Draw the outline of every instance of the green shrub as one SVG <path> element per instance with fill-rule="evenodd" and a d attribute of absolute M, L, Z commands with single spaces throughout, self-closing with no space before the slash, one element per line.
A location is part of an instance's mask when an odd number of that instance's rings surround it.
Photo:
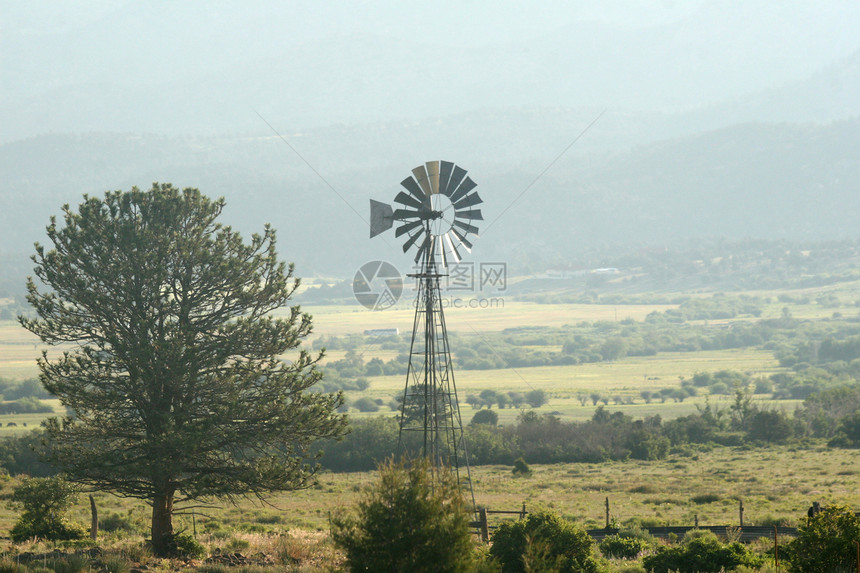
<path fill-rule="evenodd" d="M 706 532 L 697 534 L 687 539 L 683 545 L 670 547 L 666 546 L 658 549 L 656 553 L 644 557 L 642 563 L 646 570 L 656 573 L 669 573 L 670 571 L 682 573 L 716 573 L 722 570 L 732 570 L 742 565 L 750 567 L 759 567 L 763 562 L 763 558 L 752 553 L 742 544 L 738 542 L 724 544 L 712 533 Z"/>
<path fill-rule="evenodd" d="M 198 542 L 192 535 L 185 533 L 179 533 L 173 535 L 170 539 L 166 541 L 167 555 L 171 557 L 190 558 L 200 558 L 206 556 L 206 551 L 203 545 Z"/>
<path fill-rule="evenodd" d="M 540 511 L 529 514 L 525 519 L 501 523 L 492 538 L 491 555 L 497 559 L 501 566 L 503 573 L 522 573 L 541 570 L 558 571 L 562 573 L 589 573 L 601 570 L 592 555 L 593 541 L 583 528 L 550 512 Z"/>
<path fill-rule="evenodd" d="M 598 545 L 600 551 L 606 558 L 627 559 L 629 560 L 637 558 L 639 554 L 649 548 L 651 544 L 646 540 L 634 537 L 624 537 L 620 535 L 605 537 Z"/>
<path fill-rule="evenodd" d="M 379 405 L 372 399 L 368 397 L 362 397 L 351 404 L 361 412 L 377 412 L 379 409 Z"/>
<path fill-rule="evenodd" d="M 531 469 L 522 457 L 515 460 L 514 465 L 512 472 L 514 475 L 523 476 L 531 476 Z"/>
<path fill-rule="evenodd" d="M 68 522 L 65 515 L 77 499 L 77 492 L 74 486 L 60 477 L 48 478 L 24 478 L 19 486 L 14 489 L 11 498 L 12 504 L 23 507 L 23 512 L 9 533 L 14 542 L 18 543 L 35 538 L 50 540 L 69 540 L 85 538 L 87 531 L 80 525 Z"/>
<path fill-rule="evenodd" d="M 486 425 L 496 426 L 498 422 L 498 414 L 494 411 L 490 409 L 482 409 L 475 413 L 470 422 L 470 425 L 481 424 L 488 424 Z"/>
<path fill-rule="evenodd" d="M 356 516 L 339 516 L 332 519 L 332 537 L 335 543 L 345 551 L 349 571 L 378 571 L 445 572 L 470 571 L 474 558 L 474 548 L 469 527 L 469 511 L 457 479 L 449 471 L 434 472 L 426 458 L 409 463 L 388 461 L 380 465 L 378 479 L 359 502 Z"/>
<path fill-rule="evenodd" d="M 133 522 L 129 516 L 113 512 L 100 519 L 99 528 L 106 532 L 115 532 L 120 531 L 127 532 L 134 531 L 136 528 Z"/>
<path fill-rule="evenodd" d="M 702 494 L 694 496 L 691 499 L 692 502 L 699 505 L 703 504 L 714 503 L 720 501 L 721 497 L 716 494 L 709 493 L 707 494 Z"/>
<path fill-rule="evenodd" d="M 860 519 L 850 507 L 834 505 L 825 507 L 804 526 L 799 527 L 798 536 L 787 545 L 785 552 L 790 561 L 790 571 L 802 573 L 825 573 L 844 570 L 853 571 L 855 566 L 856 548 L 855 542 L 860 538 Z"/>
<path fill-rule="evenodd" d="M 274 514 L 267 514 L 259 515 L 255 516 L 254 520 L 258 523 L 265 524 L 278 524 L 283 521 L 283 517 L 281 515 L 272 513 Z"/>

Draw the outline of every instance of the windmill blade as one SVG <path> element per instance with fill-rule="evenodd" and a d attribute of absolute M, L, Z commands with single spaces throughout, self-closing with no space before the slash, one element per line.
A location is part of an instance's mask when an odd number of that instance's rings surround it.
<path fill-rule="evenodd" d="M 445 268 L 447 265 L 444 240 L 443 242 L 441 235 L 440 237 L 434 237 L 434 249 L 438 244 L 438 249 L 439 257 L 441 261 L 441 267 Z"/>
<path fill-rule="evenodd" d="M 402 191 L 397 194 L 394 201 L 403 205 L 413 207 L 417 209 L 420 209 L 425 206 L 421 201 L 406 193 Z"/>
<path fill-rule="evenodd" d="M 450 193 L 449 188 L 449 184 L 454 164 L 448 161 L 441 161 L 440 163 L 439 192 L 447 197 Z"/>
<path fill-rule="evenodd" d="M 402 186 L 417 199 L 426 205 L 429 204 L 429 199 L 426 195 L 421 188 L 412 177 L 406 177 L 401 183 Z"/>
<path fill-rule="evenodd" d="M 393 216 L 392 207 L 387 204 L 370 199 L 371 214 L 370 219 L 370 239 L 393 227 Z"/>
<path fill-rule="evenodd" d="M 465 207 L 469 207 L 483 203 L 483 201 L 477 192 L 466 195 L 466 196 L 461 199 L 453 203 L 455 209 L 460 209 Z"/>
<path fill-rule="evenodd" d="M 467 178 L 462 182 L 454 193 L 449 197 L 452 203 L 457 201 L 461 198 L 467 194 L 477 186 L 469 177 L 465 177 Z"/>
<path fill-rule="evenodd" d="M 439 194 L 439 172 L 440 170 L 439 161 L 430 161 L 425 164 L 428 175 L 431 194 Z"/>
<path fill-rule="evenodd" d="M 424 165 L 420 165 L 412 170 L 412 172 L 416 181 L 426 196 L 430 196 L 431 192 L 428 175 L 426 169 Z"/>
<path fill-rule="evenodd" d="M 453 225 L 459 227 L 468 233 L 471 233 L 477 235 L 478 231 L 478 228 L 474 226 L 456 219 L 455 220 Z"/>
<path fill-rule="evenodd" d="M 404 253 L 408 251 L 424 233 L 424 230 L 418 232 L 411 236 L 403 246 L 403 251 Z"/>
<path fill-rule="evenodd" d="M 408 209 L 398 209 L 394 211 L 392 216 L 394 220 L 404 221 L 406 220 L 420 218 L 421 212 L 417 211 L 413 211 Z"/>
<path fill-rule="evenodd" d="M 423 224 L 423 221 L 419 220 L 407 223 L 406 223 L 396 229 L 395 233 L 395 237 L 399 237 L 406 233 L 410 232 Z"/>
<path fill-rule="evenodd" d="M 457 229 L 453 228 L 451 230 L 457 238 L 463 247 L 470 253 L 473 246 L 471 242 L 466 239 L 465 235 L 461 234 Z"/>
<path fill-rule="evenodd" d="M 460 211 L 455 213 L 455 217 L 460 217 L 465 219 L 474 220 L 483 220 L 482 214 L 481 210 L 471 210 L 467 211 Z"/>
<path fill-rule="evenodd" d="M 457 249 L 452 240 L 450 235 L 450 231 L 444 234 L 444 239 L 447 244 L 456 263 L 459 263 L 462 259 Z"/>
<path fill-rule="evenodd" d="M 467 171 L 458 166 L 454 165 L 453 169 L 449 183 L 446 190 L 449 197 L 453 194 L 462 181 L 466 175 Z"/>

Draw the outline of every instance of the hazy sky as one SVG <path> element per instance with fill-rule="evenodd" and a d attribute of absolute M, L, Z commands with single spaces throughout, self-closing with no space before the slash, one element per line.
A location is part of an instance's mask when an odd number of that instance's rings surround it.
<path fill-rule="evenodd" d="M 128 1 L 86 0 L 62 3 L 39 1 L 5 2 L 0 17 L 0 142 L 51 132 L 124 131 L 177 133 L 216 132 L 261 128 L 255 110 L 295 127 L 416 119 L 511 107 L 586 107 L 674 112 L 715 104 L 806 78 L 860 50 L 860 3 L 855 0 L 802 1 L 744 0 L 545 2 L 534 4 L 483 1 L 413 2 L 309 2 Z"/>

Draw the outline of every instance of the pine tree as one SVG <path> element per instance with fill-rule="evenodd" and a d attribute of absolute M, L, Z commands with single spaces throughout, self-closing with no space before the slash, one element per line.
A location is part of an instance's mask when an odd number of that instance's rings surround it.
<path fill-rule="evenodd" d="M 346 420 L 336 413 L 343 396 L 312 391 L 321 374 L 314 368 L 320 358 L 297 348 L 312 328 L 311 317 L 293 305 L 282 319 L 271 315 L 285 306 L 300 282 L 293 278 L 293 267 L 277 261 L 275 232 L 268 226 L 246 244 L 238 233 L 217 222 L 225 201 L 208 199 L 195 189 L 178 190 L 169 184 L 154 184 L 150 191 L 109 192 L 102 198 L 86 197 L 76 212 L 65 205 L 62 229 L 53 217 L 47 229 L 52 249 L 36 244 L 35 273 L 47 290 L 28 279 L 28 298 L 38 318 L 20 318 L 21 324 L 50 345 L 63 345 L 64 354 L 53 360 L 45 352 L 39 360 L 42 383 L 71 413 L 63 419 L 51 419 L 47 425 L 46 456 L 77 482 L 146 500 L 152 504 L 152 544 L 157 555 L 169 554 L 174 540 L 172 518 L 174 511 L 190 500 L 264 494 L 273 491 L 306 487 L 316 468 L 305 450 L 313 440 L 341 435 Z"/>

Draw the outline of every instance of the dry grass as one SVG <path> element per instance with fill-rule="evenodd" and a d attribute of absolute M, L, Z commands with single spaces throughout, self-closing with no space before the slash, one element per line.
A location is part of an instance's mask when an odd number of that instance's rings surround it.
<path fill-rule="evenodd" d="M 532 465 L 531 477 L 513 477 L 510 466 L 482 466 L 471 468 L 477 504 L 494 509 L 517 510 L 525 503 L 529 507 L 546 506 L 591 528 L 604 526 L 605 499 L 609 497 L 612 517 L 620 524 L 639 522 L 655 525 L 692 525 L 697 514 L 702 525 L 738 525 L 738 500 L 743 500 L 746 524 L 797 524 L 813 501 L 846 504 L 860 508 L 860 474 L 855 469 L 860 461 L 860 451 L 819 448 L 801 449 L 786 446 L 757 449 L 716 448 L 710 451 L 679 453 L 665 460 L 653 462 L 636 461 L 589 464 Z M 257 552 L 262 545 L 277 540 L 281 552 L 299 551 L 293 542 L 324 539 L 327 535 L 329 515 L 353 506 L 374 476 L 372 472 L 344 474 L 322 473 L 314 488 L 272 496 L 270 507 L 247 501 L 232 505 L 218 505 L 196 514 L 195 522 L 198 539 L 209 547 L 225 549 L 238 540 L 248 541 L 247 552 Z M 131 516 L 138 528 L 137 532 L 102 536 L 106 542 L 118 544 L 144 539 L 150 510 L 141 502 L 98 493 L 97 502 L 101 516 L 113 512 Z M 3 506 L 0 510 L 0 531 L 9 529 L 16 518 L 14 510 Z M 89 523 L 89 508 L 84 497 L 72 513 L 74 521 Z M 176 529 L 192 531 L 191 515 L 177 516 Z M 2 540 L 0 549 L 10 550 L 9 542 Z M 7 481 L 3 492 L 8 492 L 13 484 Z"/>

